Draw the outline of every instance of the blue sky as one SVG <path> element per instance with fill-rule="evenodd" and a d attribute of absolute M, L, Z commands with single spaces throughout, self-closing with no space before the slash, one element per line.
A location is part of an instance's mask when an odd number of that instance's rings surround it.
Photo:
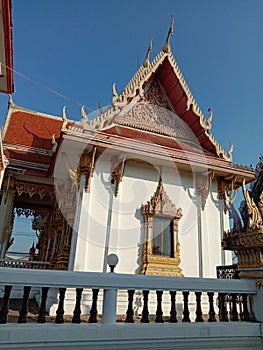
<path fill-rule="evenodd" d="M 175 25 L 171 45 L 174 56 L 197 102 L 204 113 L 208 116 L 207 109 L 212 108 L 214 115 L 212 132 L 223 148 L 228 149 L 231 141 L 234 145 L 234 162 L 255 166 L 260 155 L 263 151 L 261 142 L 263 107 L 263 0 L 165 0 L 126 1 L 78 0 L 13 0 L 13 35 L 15 92 L 13 98 L 16 104 L 31 109 L 53 115 L 61 115 L 62 107 L 66 105 L 69 119 L 80 120 L 80 107 L 85 104 L 87 113 L 97 109 L 98 101 L 104 106 L 110 104 L 112 96 L 111 92 L 112 84 L 116 81 L 118 93 L 122 90 L 143 62 L 149 41 L 149 35 L 153 36 L 152 60 L 162 48 L 169 28 L 171 13 L 175 15 Z M 8 97 L 1 93 L 0 98 L 0 117 L 2 125 L 6 114 Z M 69 99 L 67 99 L 52 92 L 48 89 L 55 90 Z"/>
<path fill-rule="evenodd" d="M 165 40 L 169 26 L 171 12 L 175 17 L 175 27 L 171 42 L 172 51 L 197 102 L 204 113 L 208 116 L 207 109 L 212 108 L 214 115 L 212 132 L 221 145 L 227 150 L 231 141 L 234 145 L 234 162 L 255 166 L 262 151 L 261 141 L 261 131 L 263 111 L 263 2 L 259 0 L 165 0 L 128 1 L 76 0 L 13 0 L 13 25 L 14 69 L 15 92 L 13 98 L 15 103 L 27 108 L 54 115 L 61 115 L 62 106 L 66 105 L 69 118 L 79 120 L 81 104 L 87 106 L 87 113 L 97 109 L 98 101 L 104 106 L 111 102 L 111 86 L 116 81 L 118 93 L 122 90 L 142 63 L 148 46 L 149 36 L 153 36 L 152 60 L 161 49 Z M 1 94 L 0 99 L 1 122 L 3 122 L 7 108 L 7 96 Z M 33 80 L 68 97 L 70 101 L 61 97 L 23 77 L 28 76 Z"/>

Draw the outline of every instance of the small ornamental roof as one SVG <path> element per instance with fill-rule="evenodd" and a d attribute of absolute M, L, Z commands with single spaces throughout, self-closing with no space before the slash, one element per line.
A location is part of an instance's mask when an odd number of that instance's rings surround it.
<path fill-rule="evenodd" d="M 18 106 L 13 103 L 12 99 L 10 98 L 8 114 L 3 129 L 2 136 L 4 153 L 9 162 L 9 167 L 26 170 L 29 175 L 32 171 L 32 174 L 42 176 L 46 176 L 54 154 L 54 142 L 59 141 L 62 124 L 62 119 L 60 118 L 32 111 Z"/>

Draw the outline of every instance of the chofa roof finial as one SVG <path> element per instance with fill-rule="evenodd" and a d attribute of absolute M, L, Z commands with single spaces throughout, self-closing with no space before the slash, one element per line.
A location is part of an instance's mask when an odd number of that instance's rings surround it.
<path fill-rule="evenodd" d="M 152 48 L 152 36 L 150 36 L 150 40 L 148 49 L 146 54 L 145 59 L 143 63 L 143 67 L 147 68 L 149 65 L 150 64 L 149 59 Z"/>
<path fill-rule="evenodd" d="M 112 103 L 113 105 L 117 102 L 118 98 L 118 94 L 116 90 L 116 83 L 113 83 L 112 88 L 112 95 L 113 93 Z"/>
<path fill-rule="evenodd" d="M 172 13 L 171 17 L 171 21 L 170 26 L 166 40 L 166 41 L 164 45 L 162 50 L 166 53 L 170 53 L 171 50 L 170 45 L 170 38 L 173 32 L 174 22 L 174 16 Z"/>
<path fill-rule="evenodd" d="M 64 106 L 62 110 L 62 119 L 63 123 L 62 124 L 62 128 L 60 129 L 65 130 L 68 122 L 66 114 L 66 106 Z"/>
<path fill-rule="evenodd" d="M 85 111 L 85 106 L 82 106 L 81 108 L 81 112 L 82 122 L 81 122 L 83 129 L 86 125 L 86 121 L 88 120 L 88 117 Z"/>

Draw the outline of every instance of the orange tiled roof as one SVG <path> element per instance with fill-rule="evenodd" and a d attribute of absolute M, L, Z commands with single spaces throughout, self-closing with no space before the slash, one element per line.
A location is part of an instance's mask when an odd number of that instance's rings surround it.
<path fill-rule="evenodd" d="M 10 115 L 3 139 L 4 153 L 9 161 L 9 165 L 18 168 L 20 168 L 27 172 L 30 171 L 40 175 L 41 173 L 47 175 L 49 167 L 53 158 L 53 154 L 52 134 L 58 143 L 62 124 L 62 119 L 59 118 L 21 109 L 19 110 L 11 110 Z"/>

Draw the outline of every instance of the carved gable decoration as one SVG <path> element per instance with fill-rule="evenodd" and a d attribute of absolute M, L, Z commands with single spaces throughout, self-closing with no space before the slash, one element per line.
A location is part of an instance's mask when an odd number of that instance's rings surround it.
<path fill-rule="evenodd" d="M 183 214 L 182 213 L 182 209 L 176 207 L 167 194 L 165 190 L 163 184 L 161 176 L 159 182 L 156 192 L 151 199 L 151 200 L 146 203 L 147 204 L 143 205 L 141 210 L 144 217 L 146 219 L 149 217 L 156 215 L 160 215 L 167 216 L 175 218 L 181 218 Z"/>
<path fill-rule="evenodd" d="M 137 102 L 132 102 L 130 105 L 131 108 L 126 113 L 120 114 L 113 119 L 115 123 L 156 133 L 166 135 L 185 140 L 193 141 L 193 137 L 192 135 L 183 124 L 183 123 L 170 108 L 168 103 L 165 99 L 158 82 L 155 80 L 148 91 L 146 91 L 141 100 Z"/>

